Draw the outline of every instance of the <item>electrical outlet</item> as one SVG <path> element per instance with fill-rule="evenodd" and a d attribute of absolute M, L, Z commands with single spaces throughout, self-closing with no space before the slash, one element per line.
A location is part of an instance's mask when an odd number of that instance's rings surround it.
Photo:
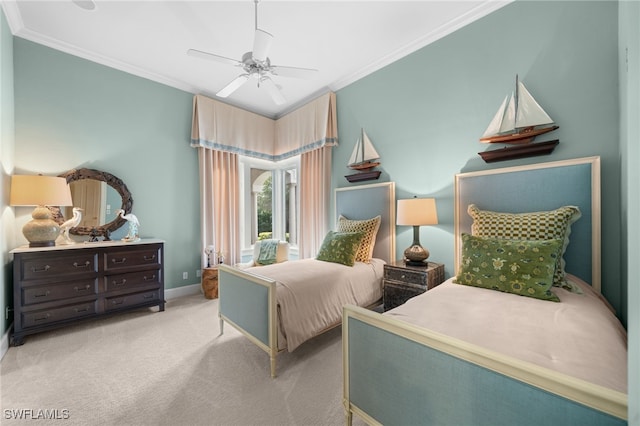
<path fill-rule="evenodd" d="M 183 280 L 189 279 L 188 278 L 188 272 L 183 272 Z"/>
<path fill-rule="evenodd" d="M 202 270 L 198 269 L 196 271 L 196 277 L 199 277 L 197 278 L 201 277 L 201 271 Z"/>

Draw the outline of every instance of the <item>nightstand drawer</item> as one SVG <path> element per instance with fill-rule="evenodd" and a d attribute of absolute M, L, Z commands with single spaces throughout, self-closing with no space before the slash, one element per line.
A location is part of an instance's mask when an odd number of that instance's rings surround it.
<path fill-rule="evenodd" d="M 409 299 L 425 292 L 435 287 L 444 281 L 444 265 L 439 263 L 429 262 L 423 266 L 414 266 L 406 265 L 404 261 L 401 260 L 384 265 L 383 294 L 383 298 L 384 310 L 386 311 L 404 303 Z"/>
<path fill-rule="evenodd" d="M 389 267 L 384 269 L 384 279 L 387 280 L 399 281 L 405 283 L 409 283 L 421 285 L 425 286 L 427 276 L 424 272 L 420 272 L 403 269 L 398 269 Z"/>

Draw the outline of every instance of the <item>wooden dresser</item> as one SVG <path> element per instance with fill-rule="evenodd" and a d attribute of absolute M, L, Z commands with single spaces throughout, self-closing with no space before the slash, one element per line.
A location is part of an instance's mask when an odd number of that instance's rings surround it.
<path fill-rule="evenodd" d="M 14 279 L 14 319 L 13 344 L 17 346 L 23 344 L 26 335 L 61 327 L 84 320 L 110 315 L 143 307 L 158 306 L 160 312 L 164 310 L 164 244 L 162 240 L 146 239 L 131 244 L 118 241 L 87 243 L 63 246 L 32 248 L 23 247 L 12 250 Z"/>

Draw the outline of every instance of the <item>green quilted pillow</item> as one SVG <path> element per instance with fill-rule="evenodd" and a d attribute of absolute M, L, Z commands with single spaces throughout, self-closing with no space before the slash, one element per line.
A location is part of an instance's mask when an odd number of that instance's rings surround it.
<path fill-rule="evenodd" d="M 558 298 L 551 290 L 555 268 L 563 242 L 559 239 L 543 240 L 512 240 L 478 237 L 467 234 L 462 234 L 462 259 L 459 273 L 455 279 L 456 283 L 506 292 L 550 301 L 559 302 Z"/>
<path fill-rule="evenodd" d="M 559 239 L 562 243 L 561 252 L 555 268 L 553 285 L 577 293 L 582 293 L 580 289 L 566 280 L 565 275 L 565 262 L 563 257 L 569 242 L 569 237 L 571 230 L 571 224 L 581 217 L 581 213 L 577 206 L 566 206 L 550 211 L 544 211 L 525 213 L 506 213 L 480 210 L 472 203 L 468 208 L 468 213 L 474 219 L 471 229 L 474 236 L 493 238 L 521 240 L 540 240 Z"/>
<path fill-rule="evenodd" d="M 317 260 L 343 264 L 349 266 L 354 266 L 356 255 L 360 246 L 364 233 L 360 232 L 341 232 L 329 231 L 324 240 L 317 256 Z"/>

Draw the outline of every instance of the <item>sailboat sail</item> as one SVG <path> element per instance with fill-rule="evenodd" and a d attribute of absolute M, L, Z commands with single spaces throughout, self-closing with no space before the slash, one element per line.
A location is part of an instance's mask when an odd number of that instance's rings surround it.
<path fill-rule="evenodd" d="M 361 164 L 373 162 L 381 157 L 378 154 L 363 128 L 361 132 L 361 137 L 357 141 L 353 151 L 349 159 L 348 166 L 355 166 Z"/>
<path fill-rule="evenodd" d="M 518 82 L 518 103 L 517 114 L 515 122 L 515 128 L 520 128 L 524 127 L 545 125 L 554 123 L 553 121 L 537 102 L 526 88 L 523 83 Z"/>
<path fill-rule="evenodd" d="M 554 130 L 558 128 L 550 117 L 535 100 L 523 83 L 520 82 L 516 75 L 516 91 L 504 99 L 500 107 L 484 133 L 480 139 L 481 142 L 486 143 L 502 142 L 505 143 L 526 143 L 530 142 L 538 135 Z"/>

